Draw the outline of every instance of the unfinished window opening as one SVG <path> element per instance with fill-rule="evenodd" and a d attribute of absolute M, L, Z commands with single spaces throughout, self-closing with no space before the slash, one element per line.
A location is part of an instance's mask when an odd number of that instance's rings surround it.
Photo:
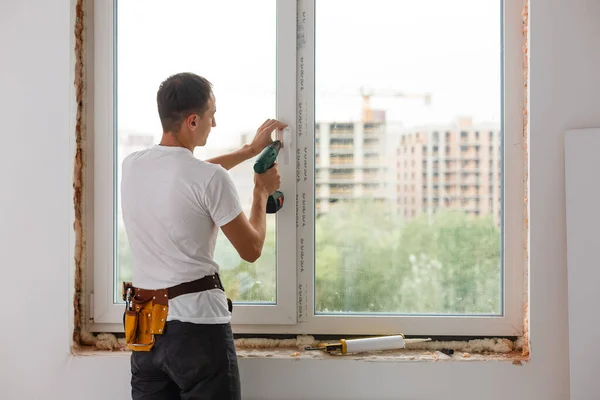
<path fill-rule="evenodd" d="M 504 263 L 492 283 L 476 280 L 485 271 L 491 271 L 482 260 L 468 261 L 462 253 L 473 253 L 467 249 L 453 248 L 466 266 L 456 270 L 473 277 L 461 279 L 474 289 L 447 286 L 453 281 L 436 271 L 451 261 L 437 259 L 433 250 L 414 251 L 390 242 L 389 237 L 407 235 L 399 227 L 431 226 L 453 208 L 471 213 L 464 223 L 489 216 L 500 232 L 502 219 L 521 220 L 527 230 L 527 187 L 501 187 L 511 177 L 526 175 L 527 148 L 527 4 L 523 10 L 523 21 L 504 21 L 506 63 L 524 61 L 524 76 L 514 77 L 514 67 L 502 74 L 504 104 L 523 104 L 516 110 L 506 109 L 498 127 L 468 127 L 469 119 L 460 119 L 457 126 L 443 126 L 406 132 L 397 117 L 398 109 L 417 110 L 435 105 L 437 95 L 425 96 L 426 88 L 410 90 L 410 96 L 384 90 L 356 71 L 350 82 L 356 85 L 356 93 L 335 93 L 351 110 L 356 99 L 359 105 L 356 117 L 340 117 L 332 108 L 330 99 L 318 93 L 339 90 L 319 85 L 331 77 L 322 65 L 344 63 L 341 51 L 353 42 L 332 44 L 324 32 L 332 15 L 338 15 L 340 4 L 299 0 L 292 9 L 283 10 L 267 3 L 274 30 L 278 20 L 298 28 L 286 33 L 291 51 L 273 43 L 266 43 L 262 52 L 272 58 L 270 65 L 273 78 L 277 69 L 295 82 L 293 90 L 275 79 L 256 86 L 271 88 L 257 95 L 255 86 L 233 85 L 219 96 L 225 98 L 238 89 L 265 109 L 257 114 L 275 112 L 274 98 L 284 99 L 291 121 L 298 117 L 289 172 L 290 193 L 298 192 L 298 216 L 293 201 L 286 203 L 292 211 L 286 218 L 271 221 L 271 247 L 261 265 L 237 265 L 233 254 L 221 243 L 219 259 L 231 275 L 226 285 L 239 303 L 234 314 L 235 331 L 256 336 L 281 333 L 382 335 L 391 332 L 455 336 L 490 336 L 495 343 L 515 334 L 527 338 L 527 304 L 523 301 L 522 278 L 528 246 L 522 229 L 513 241 L 498 236 L 498 258 Z M 98 108 L 98 86 L 114 79 L 98 67 L 102 54 L 117 54 L 105 48 L 114 28 L 112 7 L 78 0 L 76 26 L 77 149 L 74 179 L 76 250 L 75 342 L 112 350 L 119 349 L 120 315 L 119 282 L 127 278 L 127 243 L 119 227 L 102 241 L 108 246 L 117 245 L 117 249 L 99 247 L 99 201 L 89 198 L 98 195 L 98 178 L 111 180 L 112 171 L 98 171 L 97 136 L 100 131 L 88 102 L 92 95 Z M 148 146 L 154 139 L 151 125 L 137 132 L 118 125 L 115 133 L 109 123 L 104 129 L 112 132 L 117 148 L 116 162 L 129 151 Z M 122 71 L 122 105 L 136 89 L 125 85 L 138 82 L 150 100 L 154 86 L 137 73 L 140 59 L 131 61 L 130 72 Z M 354 13 L 352 6 L 346 7 L 348 28 L 373 23 L 370 13 L 385 15 L 374 5 L 365 13 Z M 472 160 L 487 187 L 485 196 L 478 190 L 466 193 L 474 184 L 460 181 L 469 178 L 466 168 Z M 397 258 L 380 259 L 385 254 L 406 258 L 406 268 L 396 268 L 393 276 L 377 269 L 380 265 L 395 265 Z M 355 215 L 366 219 L 358 225 L 374 227 L 374 231 L 364 232 L 343 223 L 346 215 Z M 425 150 L 441 138 L 446 153 L 415 150 L 414 143 L 422 143 Z M 241 192 L 249 187 L 251 179 L 241 165 L 237 183 Z M 523 142 L 518 152 L 501 147 L 507 135 Z M 505 348 L 528 354 L 527 341 L 519 338 Z M 278 256 L 282 245 L 299 257 L 283 264 Z M 277 230 L 294 231 L 294 239 L 281 245 Z M 114 308 L 102 320 L 97 313 L 99 300 Z M 94 32 L 86 32 L 84 6 L 94 20 Z M 224 143 L 220 150 L 232 149 L 243 141 L 243 137 Z M 410 350 L 438 350 L 449 344 L 435 340 L 430 347 Z M 401 175 L 398 169 L 409 160 L 414 173 Z M 245 310 L 242 303 L 264 306 L 264 311 Z M 510 169 L 503 171 L 500 159 L 521 160 L 510 164 Z M 446 299 L 418 297 L 423 292 L 437 293 Z M 99 265 L 97 256 L 105 250 L 104 259 L 118 261 Z M 252 345 L 250 339 L 238 338 L 239 349 Z M 377 220 L 376 215 L 391 206 L 394 212 Z M 374 44 L 383 33 L 374 31 L 368 41 Z M 506 0 L 503 7 L 521 7 L 519 2 Z M 383 72 L 393 61 L 378 60 Z M 471 147 L 487 146 L 490 151 L 471 151 Z M 459 351 L 470 341 L 460 341 L 454 347 Z M 282 275 L 288 277 L 285 287 L 278 287 Z M 111 109 L 111 96 L 106 96 L 105 109 Z M 108 183 L 114 188 L 118 187 L 118 169 L 115 180 Z M 524 38 L 516 44 L 514 30 Z M 106 280 L 103 287 L 98 287 L 98 276 Z M 203 157 L 210 149 L 200 149 L 198 156 Z M 453 197 L 445 197 L 440 188 L 445 188 Z M 135 40 L 133 33 L 121 46 Z M 253 5 L 247 12 L 262 12 Z M 486 326 L 483 316 L 494 322 Z M 282 311 L 270 312 L 280 304 Z M 118 210 L 112 212 L 118 224 Z M 429 290 L 437 284 L 443 290 Z M 459 317 L 456 323 L 446 316 Z M 419 15 L 417 5 L 412 16 Z M 316 59 L 310 54 L 316 47 Z M 470 146 L 460 145 L 466 139 Z M 496 23 L 500 30 L 500 14 Z"/>

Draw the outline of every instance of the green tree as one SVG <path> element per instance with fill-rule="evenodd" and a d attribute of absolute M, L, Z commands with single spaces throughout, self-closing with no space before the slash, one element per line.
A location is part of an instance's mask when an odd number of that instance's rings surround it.
<path fill-rule="evenodd" d="M 407 224 L 402 231 L 400 241 L 400 257 L 403 264 L 411 267 L 403 285 L 405 295 L 401 307 L 409 312 L 466 313 L 498 313 L 500 309 L 500 286 L 501 280 L 500 267 L 500 232 L 490 216 L 470 217 L 463 212 L 448 210 L 434 214 L 430 225 L 427 215 L 422 215 Z M 423 301 L 427 304 L 429 293 L 438 292 L 442 293 L 434 309 L 422 310 L 419 304 Z M 427 275 L 432 284 L 428 291 L 424 284 L 422 268 L 415 268 L 416 259 L 419 266 L 432 272 Z M 435 262 L 438 268 L 431 268 L 431 262 Z"/>
<path fill-rule="evenodd" d="M 396 284 L 402 276 L 397 254 L 398 250 L 398 228 L 399 222 L 394 214 L 383 207 L 378 207 L 367 201 L 356 201 L 349 204 L 333 205 L 329 212 L 321 216 L 316 223 L 316 309 L 320 312 L 387 312 L 393 304 L 398 304 L 401 295 Z"/>
<path fill-rule="evenodd" d="M 479 313 L 494 314 L 500 311 L 501 270 L 500 265 L 500 232 L 490 217 L 473 218 L 460 211 L 440 211 L 429 220 L 428 215 L 420 215 L 403 225 L 391 210 L 371 204 L 357 202 L 353 204 L 336 204 L 331 211 L 317 220 L 316 231 L 316 292 L 317 310 L 321 312 L 416 313 Z"/>

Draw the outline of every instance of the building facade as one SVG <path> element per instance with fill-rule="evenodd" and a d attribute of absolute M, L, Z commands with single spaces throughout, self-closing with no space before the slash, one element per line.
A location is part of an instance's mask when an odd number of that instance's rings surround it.
<path fill-rule="evenodd" d="M 475 216 L 492 214 L 497 224 L 501 221 L 502 189 L 501 141 L 499 128 L 489 125 L 473 125 L 470 119 L 466 118 L 458 121 L 454 126 L 423 128 L 400 133 L 396 154 L 396 204 L 399 211 L 407 220 L 421 213 L 432 215 L 439 209 L 458 209 Z"/>
<path fill-rule="evenodd" d="M 361 122 L 318 122 L 315 127 L 315 191 L 316 211 L 317 215 L 328 211 L 332 204 L 338 202 L 347 202 L 357 199 L 366 199 L 377 202 L 384 202 L 391 200 L 392 186 L 387 176 L 388 168 L 387 158 L 385 154 L 386 142 L 386 125 L 382 122 L 365 123 Z"/>

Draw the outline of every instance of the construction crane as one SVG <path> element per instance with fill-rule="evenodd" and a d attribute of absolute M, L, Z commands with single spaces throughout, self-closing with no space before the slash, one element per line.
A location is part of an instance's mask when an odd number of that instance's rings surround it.
<path fill-rule="evenodd" d="M 413 98 L 423 98 L 425 105 L 431 105 L 431 93 L 421 93 L 423 94 L 408 93 L 387 89 L 376 89 L 378 90 L 362 87 L 360 89 L 360 93 L 363 100 L 362 111 L 362 123 L 374 122 L 374 114 L 370 102 L 371 97 L 374 96 L 383 97 L 381 96 L 390 97 Z"/>
<path fill-rule="evenodd" d="M 371 106 L 371 97 L 375 96 L 380 97 L 412 98 L 422 98 L 426 106 L 427 105 L 431 105 L 431 93 L 408 93 L 391 89 L 376 89 L 364 87 L 360 87 L 358 92 L 354 90 L 350 92 L 344 89 L 342 90 L 331 90 L 319 91 L 317 95 L 324 95 L 356 97 L 359 94 L 362 98 L 362 123 L 375 122 L 375 116 L 374 111 Z"/>

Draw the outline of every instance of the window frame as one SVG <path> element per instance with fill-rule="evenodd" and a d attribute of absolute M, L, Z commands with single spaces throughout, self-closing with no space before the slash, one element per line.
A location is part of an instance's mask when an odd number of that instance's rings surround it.
<path fill-rule="evenodd" d="M 234 333 L 257 334 L 385 334 L 400 332 L 409 335 L 450 336 L 521 336 L 523 332 L 524 308 L 527 289 L 526 230 L 526 210 L 524 198 L 526 179 L 523 109 L 525 96 L 522 43 L 523 37 L 521 16 L 522 3 L 517 0 L 500 0 L 502 37 L 501 50 L 501 104 L 503 115 L 500 131 L 502 135 L 503 171 L 501 198 L 503 282 L 503 315 L 497 317 L 461 316 L 314 315 L 314 242 L 315 181 L 313 160 L 315 155 L 314 86 L 315 0 L 278 2 L 278 71 L 277 82 L 278 98 L 277 117 L 285 121 L 297 121 L 292 128 L 292 139 L 284 149 L 281 165 L 283 190 L 286 195 L 286 207 L 278 213 L 277 246 L 278 273 L 277 280 L 278 299 L 286 299 L 277 306 L 236 304 L 232 319 Z M 94 327 L 98 330 L 122 331 L 122 327 L 115 318 L 122 316 L 122 306 L 115 307 L 109 318 L 99 318 L 107 302 L 100 282 L 106 281 L 106 265 L 106 255 L 100 250 L 108 247 L 107 238 L 98 238 L 99 232 L 106 232 L 106 227 L 90 224 L 93 240 L 88 240 L 88 247 L 92 243 L 93 276 L 96 295 L 92 305 L 94 309 Z M 96 92 L 90 99 L 94 116 L 94 132 L 106 130 L 97 126 L 98 121 L 112 121 L 112 110 L 106 102 L 98 91 L 108 88 L 101 83 L 110 81 L 106 75 L 111 69 L 106 67 L 93 77 L 93 85 Z M 95 4 L 93 30 L 97 37 L 112 31 L 109 6 Z M 106 186 L 111 176 L 94 161 L 94 172 L 90 180 L 95 188 Z M 94 54 L 113 60 L 107 51 L 113 37 L 92 41 Z M 99 206 L 97 201 L 91 208 L 95 221 L 106 221 L 106 206 Z M 107 154 L 96 147 L 92 156 L 106 162 Z M 95 147 L 98 142 L 98 135 L 92 135 Z M 289 22 L 292 9 L 294 13 L 293 24 Z M 293 222 L 297 228 L 286 230 Z M 88 197 L 101 199 L 97 193 Z M 98 59 L 94 65 L 98 69 Z"/>

